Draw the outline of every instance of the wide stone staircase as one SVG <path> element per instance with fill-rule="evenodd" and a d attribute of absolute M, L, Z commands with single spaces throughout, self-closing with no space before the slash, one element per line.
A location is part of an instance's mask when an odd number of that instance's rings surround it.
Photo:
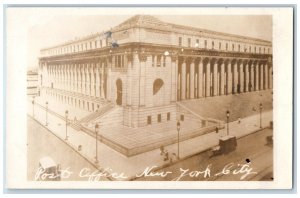
<path fill-rule="evenodd" d="M 77 121 L 72 123 L 71 126 L 72 127 L 77 130 L 81 130 L 86 131 L 83 129 L 87 128 L 87 125 L 95 122 L 93 122 L 93 121 L 101 117 L 111 111 L 114 107 L 115 106 L 111 103 L 107 103 L 107 104 L 101 107 L 94 112 L 88 115 Z"/>

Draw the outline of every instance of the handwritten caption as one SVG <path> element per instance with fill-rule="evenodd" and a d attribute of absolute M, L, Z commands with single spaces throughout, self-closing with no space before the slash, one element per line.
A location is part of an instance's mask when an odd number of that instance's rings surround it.
<path fill-rule="evenodd" d="M 187 177 L 193 178 L 206 179 L 213 177 L 211 176 L 218 177 L 226 175 L 231 175 L 238 176 L 239 179 L 242 180 L 246 179 L 249 175 L 257 174 L 257 172 L 254 172 L 252 166 L 251 168 L 251 163 L 241 164 L 229 163 L 224 166 L 220 172 L 212 173 L 212 164 L 207 165 L 203 170 L 193 170 L 182 168 L 175 172 L 171 171 L 157 170 L 158 166 L 147 167 L 140 173 L 135 175 L 136 178 L 149 177 L 159 177 L 163 178 L 170 177 L 172 181 L 179 181 Z M 86 178 L 87 181 L 100 181 L 104 178 L 109 178 L 112 180 L 125 180 L 130 178 L 124 173 L 116 173 L 110 168 L 103 169 L 102 171 L 96 170 L 92 170 L 89 168 L 82 168 L 78 173 L 78 178 Z M 57 172 L 49 172 L 49 170 L 43 170 L 42 168 L 38 168 L 37 172 L 35 174 L 35 180 L 43 181 L 50 180 L 63 180 L 69 178 L 76 173 L 70 170 L 70 166 L 65 169 L 62 169 Z"/>

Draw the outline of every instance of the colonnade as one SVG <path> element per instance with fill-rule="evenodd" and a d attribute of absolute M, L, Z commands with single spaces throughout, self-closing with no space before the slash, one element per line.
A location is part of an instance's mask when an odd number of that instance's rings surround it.
<path fill-rule="evenodd" d="M 181 100 L 198 98 L 214 96 L 225 95 L 256 91 L 270 89 L 273 87 L 273 77 L 272 65 L 267 60 L 251 59 L 231 59 L 221 58 L 199 57 L 180 57 L 179 61 L 177 77 L 178 81 L 177 92 L 177 100 Z"/>
<path fill-rule="evenodd" d="M 107 98 L 109 94 L 107 90 L 109 82 L 108 78 L 111 76 L 110 67 L 106 66 L 110 63 L 105 59 L 96 61 L 64 62 L 52 62 L 49 64 L 45 63 L 46 71 L 42 73 L 45 81 L 45 84 L 49 87 L 61 90 L 78 93 L 89 96 L 104 98 Z"/>

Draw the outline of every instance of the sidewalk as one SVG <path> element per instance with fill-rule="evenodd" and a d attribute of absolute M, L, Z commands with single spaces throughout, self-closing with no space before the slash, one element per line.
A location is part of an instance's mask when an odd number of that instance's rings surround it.
<path fill-rule="evenodd" d="M 158 166 L 158 167 L 167 165 L 169 162 L 165 162 L 160 154 L 160 150 L 157 149 L 131 157 L 127 157 L 119 153 L 98 140 L 98 159 L 99 163 L 95 164 L 95 160 L 96 146 L 95 139 L 83 132 L 77 131 L 70 127 L 67 130 L 69 140 L 65 141 L 65 121 L 58 118 L 48 113 L 48 126 L 46 126 L 51 132 L 60 138 L 85 158 L 94 164 L 100 169 L 109 169 L 111 173 L 116 173 L 119 175 L 123 173 L 127 178 L 124 180 L 129 180 L 135 177 L 135 175 L 143 172 L 147 167 Z M 209 133 L 195 138 L 180 142 L 180 158 L 183 159 L 206 150 L 217 145 L 220 137 L 226 135 L 226 124 L 224 129 L 220 130 L 219 133 Z M 238 138 L 245 136 L 254 132 L 260 130 L 259 124 L 260 114 L 252 116 L 242 119 L 242 123 L 233 122 L 229 123 L 229 129 L 230 135 L 234 135 Z M 45 125 L 46 114 L 44 109 L 42 109 L 36 105 L 34 108 L 35 114 L 34 118 L 43 125 Z M 263 128 L 269 126 L 269 123 L 272 119 L 272 111 L 262 112 L 262 124 Z M 177 153 L 177 143 L 165 147 L 165 150 L 169 151 L 169 153 Z M 32 117 L 32 106 L 31 101 L 28 101 L 28 114 Z M 79 151 L 77 149 L 80 144 L 83 150 Z M 113 180 L 115 178 L 109 178 Z"/>

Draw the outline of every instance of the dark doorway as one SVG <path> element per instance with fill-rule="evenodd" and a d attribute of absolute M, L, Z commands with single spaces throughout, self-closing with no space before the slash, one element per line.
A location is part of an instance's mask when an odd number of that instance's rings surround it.
<path fill-rule="evenodd" d="M 122 105 L 122 83 L 121 79 L 119 79 L 116 81 L 117 93 L 116 104 L 118 105 Z"/>

